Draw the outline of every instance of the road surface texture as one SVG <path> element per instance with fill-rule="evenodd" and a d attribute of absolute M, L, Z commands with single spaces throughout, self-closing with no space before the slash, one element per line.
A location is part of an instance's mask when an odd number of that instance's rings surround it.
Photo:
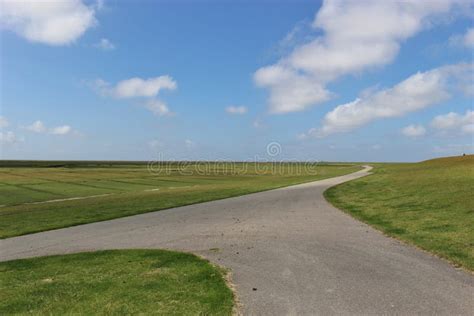
<path fill-rule="evenodd" d="M 241 305 L 240 312 L 245 315 L 402 314 L 419 314 L 472 315 L 474 311 L 474 277 L 429 254 L 385 236 L 330 205 L 323 197 L 324 190 L 331 186 L 369 174 L 367 169 L 348 175 L 254 194 L 73 227 L 7 239 L 0 241 L 0 260 L 104 249 L 137 248 L 163 248 L 192 252 L 231 269 Z"/>

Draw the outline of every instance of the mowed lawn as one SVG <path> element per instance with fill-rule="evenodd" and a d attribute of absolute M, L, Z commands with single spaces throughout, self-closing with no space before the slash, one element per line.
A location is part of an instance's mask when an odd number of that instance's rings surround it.
<path fill-rule="evenodd" d="M 374 226 L 389 235 L 399 238 L 445 258 L 470 270 L 474 270 L 474 155 L 469 156 L 436 159 L 419 163 L 405 164 L 376 164 L 372 175 L 331 188 L 325 192 L 325 197 L 337 207 L 343 209 L 357 218 Z"/>
<path fill-rule="evenodd" d="M 88 253 L 83 253 L 0 262 L 0 315 L 20 314 L 51 315 L 224 315 L 231 315 L 234 298 L 224 279 L 225 271 L 212 265 L 207 261 L 190 254 L 158 250 L 113 250 Z"/>
<path fill-rule="evenodd" d="M 33 162 L 11 163 L 3 163 L 4 167 L 0 167 L 0 238 L 9 237 L 58 228 L 110 219 L 212 200 L 241 195 L 350 173 L 359 170 L 361 166 L 349 164 L 332 164 L 312 166 L 308 170 L 303 164 L 254 164 L 206 163 L 166 164 L 162 166 L 154 166 L 151 172 L 146 164 L 90 163 Z M 64 199 L 79 198 L 72 200 Z"/>

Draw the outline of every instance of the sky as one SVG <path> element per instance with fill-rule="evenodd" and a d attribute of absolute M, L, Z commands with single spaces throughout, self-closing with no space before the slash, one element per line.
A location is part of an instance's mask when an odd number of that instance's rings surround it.
<path fill-rule="evenodd" d="M 0 159 L 86 160 L 184 160 L 415 161 L 474 152 L 474 1 L 441 0 L 419 1 L 303 1 L 87 1 L 83 0 L 41 1 L 0 0 Z"/>

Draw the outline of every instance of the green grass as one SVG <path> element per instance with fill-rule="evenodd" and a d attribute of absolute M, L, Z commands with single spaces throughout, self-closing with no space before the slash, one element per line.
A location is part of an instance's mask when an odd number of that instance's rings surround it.
<path fill-rule="evenodd" d="M 361 166 L 349 164 L 333 164 L 313 166 L 311 170 L 316 172 L 306 172 L 302 164 L 289 163 L 275 166 L 270 164 L 190 163 L 166 163 L 163 167 L 167 172 L 155 173 L 149 171 L 146 164 L 95 162 L 27 162 L 14 162 L 4 161 L 0 170 L 0 208 L 0 238 L 4 238 L 53 229 L 105 220 L 185 205 L 235 196 L 346 174 L 359 170 Z M 49 200 L 91 196 L 109 194 L 85 199 L 36 204 L 30 204 Z"/>
<path fill-rule="evenodd" d="M 373 175 L 330 188 L 325 193 L 326 198 L 337 207 L 390 235 L 413 244 L 447 259 L 470 270 L 474 269 L 474 155 L 468 156 L 436 159 L 419 163 L 407 164 L 376 164 Z"/>
<path fill-rule="evenodd" d="M 59 315 L 143 314 L 166 315 L 231 315 L 233 304 L 233 294 L 224 281 L 224 270 L 212 265 L 207 261 L 190 254 L 159 250 L 111 250 L 105 251 L 34 258 L 17 260 L 0 263 L 0 315 L 18 314 Z"/>

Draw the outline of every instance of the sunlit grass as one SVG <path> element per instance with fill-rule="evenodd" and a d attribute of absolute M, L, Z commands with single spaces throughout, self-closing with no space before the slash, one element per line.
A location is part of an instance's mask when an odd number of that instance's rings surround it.
<path fill-rule="evenodd" d="M 438 159 L 414 164 L 376 164 L 373 175 L 333 187 L 325 192 L 325 197 L 336 206 L 392 236 L 402 239 L 450 260 L 474 271 L 474 156 L 469 156 Z"/>
<path fill-rule="evenodd" d="M 0 238 L 8 237 L 109 219 L 240 195 L 315 180 L 346 174 L 359 170 L 361 166 L 353 165 L 318 165 L 309 172 L 300 165 L 289 164 L 281 166 L 277 171 L 268 164 L 249 164 L 246 169 L 240 164 L 231 168 L 225 163 L 209 163 L 205 166 L 197 164 L 179 165 L 172 164 L 163 172 L 150 172 L 145 165 L 113 165 L 109 167 L 76 165 L 57 167 L 8 167 L 0 168 L 0 205 L 4 205 L 0 210 Z M 93 198 L 37 204 L 26 204 L 58 199 L 93 196 Z"/>
<path fill-rule="evenodd" d="M 231 315 L 233 304 L 233 294 L 224 281 L 224 271 L 191 254 L 157 250 L 114 250 L 97 252 L 24 259 L 0 263 L 0 314 L 5 315 L 19 314 L 52 315 L 148 315 Z"/>

